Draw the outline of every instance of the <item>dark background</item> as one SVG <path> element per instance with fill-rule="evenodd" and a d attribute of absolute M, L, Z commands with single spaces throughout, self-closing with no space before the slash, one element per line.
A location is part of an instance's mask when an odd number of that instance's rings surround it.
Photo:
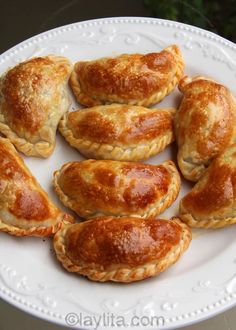
<path fill-rule="evenodd" d="M 0 54 L 12 46 L 34 35 L 52 28 L 71 23 L 96 18 L 118 16 L 143 16 L 164 18 L 178 21 L 198 26 L 215 32 L 235 42 L 236 40 L 236 0 L 213 1 L 191 0 L 193 1 L 183 0 L 82 0 L 40 0 L 36 1 L 30 0 L 0 0 Z"/>

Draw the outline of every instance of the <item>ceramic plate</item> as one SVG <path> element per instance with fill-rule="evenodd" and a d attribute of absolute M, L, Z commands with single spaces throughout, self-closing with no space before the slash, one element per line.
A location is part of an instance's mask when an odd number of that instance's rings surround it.
<path fill-rule="evenodd" d="M 70 274 L 63 270 L 54 255 L 50 239 L 26 238 L 17 238 L 1 233 L 0 246 L 0 294 L 2 298 L 27 312 L 62 325 L 70 325 L 76 328 L 95 329 L 99 320 L 98 329 L 118 327 L 123 328 L 142 329 L 161 328 L 165 329 L 176 328 L 208 318 L 236 304 L 236 225 L 229 228 L 216 230 L 198 230 L 193 233 L 194 238 L 189 248 L 177 264 L 158 277 L 127 285 L 114 283 L 94 283 L 82 277 Z M 52 30 L 34 37 L 14 47 L 0 56 L 0 73 L 22 61 L 30 57 L 51 54 L 60 54 L 68 57 L 73 61 L 95 59 L 104 56 L 114 56 L 124 53 L 144 53 L 158 51 L 173 43 L 178 44 L 183 52 L 186 64 L 186 75 L 203 75 L 211 77 L 230 87 L 236 95 L 236 45 L 209 32 L 190 26 L 170 21 L 147 18 L 108 18 L 77 23 Z M 66 162 L 83 158 L 73 149 L 58 134 L 56 150 L 49 159 L 24 158 L 27 164 L 42 185 L 58 205 L 62 206 L 52 190 L 52 173 Z M 179 198 L 163 216 L 177 215 L 179 199 L 191 188 L 190 184 L 183 182 Z M 150 159 L 148 163 L 157 164 L 174 157 L 173 149 L 169 148 L 161 154 Z M 157 106 L 178 106 L 180 95 L 176 90 Z M 74 102 L 72 110 L 79 107 Z"/>

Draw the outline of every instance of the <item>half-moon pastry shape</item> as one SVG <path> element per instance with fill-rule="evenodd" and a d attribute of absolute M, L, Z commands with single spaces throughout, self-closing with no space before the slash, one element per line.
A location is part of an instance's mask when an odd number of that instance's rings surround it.
<path fill-rule="evenodd" d="M 174 202 L 180 190 L 180 177 L 175 165 L 172 161 L 167 161 L 160 165 L 149 165 L 137 163 L 106 160 L 90 160 L 92 159 L 78 162 L 70 162 L 62 166 L 62 168 L 54 173 L 54 184 L 55 190 L 63 204 L 74 210 L 80 217 L 87 218 L 103 215 L 124 216 L 154 217 L 162 212 Z"/>
<path fill-rule="evenodd" d="M 103 282 L 107 281 L 126 282 L 132 282 L 142 280 L 159 274 L 175 263 L 188 247 L 191 240 L 191 233 L 189 228 L 177 218 L 173 218 L 173 220 L 163 220 L 147 219 L 123 217 L 124 218 L 104 217 L 99 217 L 88 221 L 72 225 L 65 225 L 54 237 L 54 248 L 58 259 L 69 272 L 74 272 L 88 277 L 90 280 Z"/>
<path fill-rule="evenodd" d="M 41 57 L 33 58 L 17 65 L 5 73 L 0 80 L 0 132 L 8 138 L 15 146 L 20 151 L 28 156 L 47 157 L 53 152 L 55 145 L 55 136 L 58 123 L 63 114 L 68 111 L 71 103 L 67 89 L 68 81 L 72 68 L 72 66 L 68 59 L 58 56 Z"/>
<path fill-rule="evenodd" d="M 180 218 L 189 225 L 193 227 L 216 228 L 224 227 L 236 223 L 236 143 L 226 149 L 222 154 L 213 160 L 211 164 L 195 186 L 180 202 Z"/>
<path fill-rule="evenodd" d="M 120 160 L 125 161 L 137 161 L 142 159 L 146 159 L 160 152 L 169 144 L 174 140 L 173 123 L 174 119 L 175 109 L 171 108 L 163 109 L 149 109 L 139 106 L 114 104 L 98 106 L 87 109 L 78 110 L 74 112 L 66 113 L 61 120 L 59 125 L 59 129 L 61 133 L 70 144 L 81 152 L 87 158 Z"/>
<path fill-rule="evenodd" d="M 24 162 L 8 139 L 0 138 L 0 230 L 16 236 L 48 236 L 56 232 L 61 226 L 63 220 L 72 221 L 72 217 L 66 215 L 61 211 L 50 201 L 49 196 L 45 193 L 24 163 Z"/>
<path fill-rule="evenodd" d="M 103 58 L 93 61 L 81 61 L 76 63 L 70 79 L 70 84 L 78 102 L 87 106 L 92 106 L 104 104 L 119 103 L 148 106 L 159 102 L 174 89 L 183 75 L 184 65 L 182 55 L 179 48 L 175 45 L 171 45 L 158 53 L 140 54 L 124 54 L 114 58 L 111 57 Z"/>
<path fill-rule="evenodd" d="M 200 76 L 192 79 L 188 77 L 184 77 L 179 84 L 179 88 L 183 95 L 183 99 L 177 112 L 175 119 L 175 125 L 176 137 L 178 145 L 178 164 L 183 175 L 186 179 L 197 182 L 214 157 L 221 153 L 229 144 L 233 143 L 235 139 L 236 115 L 236 103 L 228 88 L 212 80 Z"/>

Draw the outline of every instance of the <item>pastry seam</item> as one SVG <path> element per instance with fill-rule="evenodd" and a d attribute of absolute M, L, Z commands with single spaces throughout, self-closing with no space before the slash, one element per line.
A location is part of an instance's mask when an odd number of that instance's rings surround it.
<path fill-rule="evenodd" d="M 175 165 L 167 161 L 162 164 L 168 171 L 171 175 L 172 181 L 168 188 L 168 190 L 164 197 L 149 208 L 149 210 L 142 214 L 143 215 L 128 212 L 120 213 L 120 216 L 129 216 L 145 218 L 148 217 L 154 217 L 161 213 L 173 203 L 177 197 L 179 193 L 181 184 L 180 177 L 178 171 L 175 167 Z M 67 195 L 63 192 L 58 183 L 58 179 L 60 175 L 61 170 L 54 171 L 54 177 L 53 182 L 55 190 L 60 199 L 63 204 L 76 212 L 73 207 L 74 200 L 71 202 Z M 95 217 L 103 215 L 108 216 L 117 216 L 113 213 L 104 213 L 100 212 L 92 213 L 87 212 L 87 214 L 79 215 L 84 218 Z M 71 163 L 67 163 L 68 166 Z"/>
<path fill-rule="evenodd" d="M 66 120 L 67 115 L 65 114 L 62 118 L 59 124 L 59 130 L 69 144 L 74 147 L 85 156 L 92 156 L 98 159 L 109 159 L 127 161 L 136 161 L 148 158 L 161 152 L 168 145 L 174 141 L 174 136 L 173 132 L 169 132 L 163 137 L 158 137 L 154 139 L 150 145 L 146 144 L 141 145 L 132 147 L 124 148 L 120 146 L 114 146 L 109 144 L 93 142 L 89 140 L 85 140 L 81 138 L 78 139 L 74 137 L 72 130 L 68 128 Z"/>
<path fill-rule="evenodd" d="M 133 101 L 117 102 L 120 103 L 126 103 L 134 105 L 145 106 L 150 106 L 159 102 L 173 90 L 178 83 L 180 79 L 183 75 L 184 63 L 181 55 L 178 55 L 178 61 L 176 71 L 171 81 L 168 85 L 164 90 L 158 92 L 143 100 L 137 101 Z M 84 105 L 88 106 L 92 106 L 106 104 L 110 104 L 115 102 L 115 100 L 104 101 L 91 97 L 82 91 L 81 86 L 77 73 L 75 72 L 76 68 L 76 63 L 75 67 L 71 74 L 69 81 L 74 94 L 78 102 Z"/>
<path fill-rule="evenodd" d="M 144 266 L 139 266 L 135 269 L 123 268 L 116 270 L 105 272 L 92 269 L 88 269 L 88 267 L 84 266 L 74 265 L 70 258 L 66 255 L 66 251 L 64 242 L 63 229 L 55 235 L 54 240 L 54 249 L 55 249 L 57 258 L 62 264 L 69 272 L 74 272 L 88 277 L 89 279 L 102 282 L 106 281 L 129 282 L 141 280 L 149 277 L 157 275 L 162 272 L 170 266 L 177 262 L 177 261 L 183 253 L 188 247 L 191 240 L 191 232 L 187 226 L 179 220 L 175 219 L 174 221 L 180 225 L 182 229 L 182 235 L 179 243 L 171 249 L 165 257 L 161 259 L 158 263 L 154 261 L 148 263 Z"/>

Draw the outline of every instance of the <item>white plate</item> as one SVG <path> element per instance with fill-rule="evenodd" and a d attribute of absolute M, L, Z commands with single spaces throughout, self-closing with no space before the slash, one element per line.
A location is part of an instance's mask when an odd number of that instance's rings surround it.
<path fill-rule="evenodd" d="M 2 233 L 0 242 L 0 294 L 2 298 L 20 308 L 44 319 L 66 325 L 65 316 L 69 313 L 75 313 L 80 317 L 87 317 L 85 324 L 79 323 L 75 315 L 69 315 L 66 321 L 77 328 L 95 328 L 95 325 L 89 326 L 89 316 L 103 316 L 103 322 L 110 322 L 109 326 L 100 322 L 100 328 L 112 328 L 111 319 L 113 312 L 115 317 L 114 324 L 123 318 L 128 324 L 134 314 L 142 318 L 139 325 L 132 328 L 143 329 L 146 323 L 150 322 L 146 329 L 152 328 L 151 319 L 147 320 L 146 316 L 163 316 L 165 320 L 163 328 L 167 329 L 174 328 L 199 321 L 214 315 L 236 304 L 236 225 L 226 229 L 216 230 L 199 230 L 194 232 L 194 238 L 188 250 L 177 264 L 158 277 L 129 285 L 110 283 L 94 283 L 82 277 L 70 274 L 63 270 L 53 255 L 51 241 L 34 238 L 16 238 Z M 146 18 L 108 18 L 78 23 L 55 29 L 32 38 L 16 46 L 0 56 L 0 73 L 4 72 L 9 67 L 30 57 L 55 53 L 65 55 L 73 61 L 98 58 L 102 56 L 113 56 L 121 53 L 148 52 L 158 51 L 168 45 L 175 43 L 181 47 L 186 63 L 186 73 L 190 75 L 204 75 L 209 76 L 229 86 L 236 95 L 236 45 L 209 32 L 190 26 L 170 21 Z M 80 155 L 62 140 L 58 134 L 56 151 L 48 160 L 25 158 L 26 162 L 35 176 L 56 202 L 60 204 L 53 192 L 51 185 L 52 173 L 67 161 L 81 159 Z M 164 152 L 148 161 L 156 164 L 173 157 L 173 151 L 170 147 Z M 176 90 L 159 105 L 178 105 L 179 95 Z M 177 213 L 178 201 L 164 215 L 171 216 Z M 180 197 L 190 188 L 189 184 L 184 183 Z"/>

